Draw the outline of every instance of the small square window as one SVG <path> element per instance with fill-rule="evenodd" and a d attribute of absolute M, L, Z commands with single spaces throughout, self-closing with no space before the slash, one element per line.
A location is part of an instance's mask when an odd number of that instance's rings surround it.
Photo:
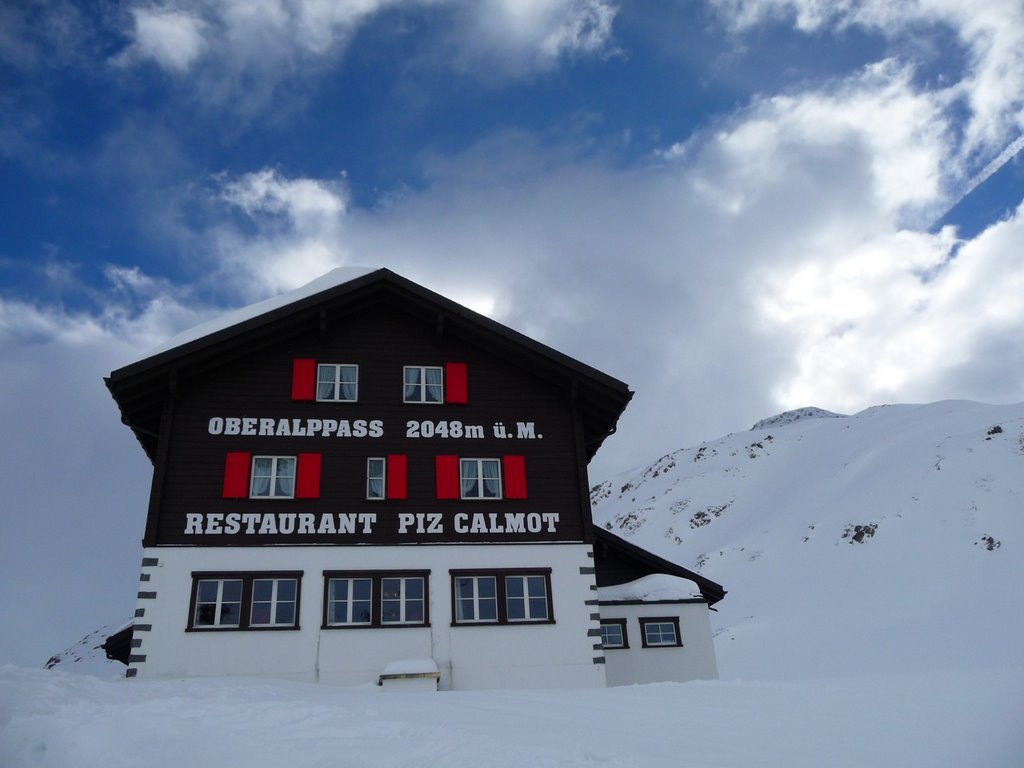
<path fill-rule="evenodd" d="M 494 622 L 498 621 L 496 578 L 492 576 L 457 577 L 454 584 L 455 594 L 455 619 L 457 623 Z"/>
<path fill-rule="evenodd" d="M 505 576 L 507 618 L 509 622 L 522 621 L 543 621 L 548 619 L 546 580 L 544 575 L 513 576 Z"/>
<path fill-rule="evenodd" d="M 438 404 L 443 403 L 443 369 L 439 366 L 405 366 L 403 370 L 403 403 L 419 403 Z"/>
<path fill-rule="evenodd" d="M 679 623 L 678 617 L 639 618 L 644 647 L 666 647 L 681 646 Z"/>
<path fill-rule="evenodd" d="M 629 647 L 625 619 L 609 619 L 601 621 L 600 627 L 601 631 L 602 643 L 605 649 L 623 649 Z"/>
<path fill-rule="evenodd" d="M 252 605 L 249 626 L 263 626 L 294 625 L 296 615 L 297 579 L 254 579 L 252 583 Z"/>
<path fill-rule="evenodd" d="M 336 402 L 356 402 L 358 398 L 358 366 L 351 364 L 319 364 L 317 372 L 317 384 L 316 397 L 317 401 Z"/>
<path fill-rule="evenodd" d="M 422 577 L 382 577 L 381 582 L 381 624 L 422 624 L 424 620 L 424 581 Z"/>
<path fill-rule="evenodd" d="M 347 625 L 370 625 L 372 618 L 372 578 L 331 578 L 328 582 L 327 622 L 328 626 Z"/>

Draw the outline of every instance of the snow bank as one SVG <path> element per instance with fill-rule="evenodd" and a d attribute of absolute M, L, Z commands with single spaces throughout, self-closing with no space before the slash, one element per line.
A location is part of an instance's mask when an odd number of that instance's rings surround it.
<path fill-rule="evenodd" d="M 726 768 L 848 768 L 870 766 L 910 768 L 1018 768 L 1024 761 L 1024 737 L 1018 724 L 1024 688 L 1024 669 L 959 670 L 936 674 L 790 683 L 709 682 L 570 691 L 443 692 L 430 695 L 427 707 L 422 694 L 383 693 L 375 686 L 351 690 L 282 681 L 234 679 L 105 681 L 86 676 L 9 667 L 0 668 L 0 766 L 7 768 L 152 768 L 156 766 L 210 768 L 241 765 L 261 767 L 488 768 L 630 766 L 677 768 L 680 764 Z"/>

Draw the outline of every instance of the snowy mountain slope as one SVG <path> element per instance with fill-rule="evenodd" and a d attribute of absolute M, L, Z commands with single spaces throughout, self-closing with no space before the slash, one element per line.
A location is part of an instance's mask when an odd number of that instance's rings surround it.
<path fill-rule="evenodd" d="M 888 673 L 1022 663 L 1019 641 L 1024 625 L 1024 559 L 1024 404 L 997 406 L 949 401 L 924 406 L 880 406 L 846 418 L 811 408 L 761 421 L 752 430 L 664 456 L 650 465 L 603 482 L 593 489 L 595 522 L 660 555 L 700 571 L 730 591 L 713 618 L 721 677 L 782 678 L 844 676 L 867 670 Z"/>

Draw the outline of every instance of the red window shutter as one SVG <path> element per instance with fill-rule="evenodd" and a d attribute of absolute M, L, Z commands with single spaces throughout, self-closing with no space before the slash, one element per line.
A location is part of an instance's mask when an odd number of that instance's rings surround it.
<path fill-rule="evenodd" d="M 225 498 L 248 498 L 249 492 L 250 452 L 228 452 L 226 456 L 222 496 Z"/>
<path fill-rule="evenodd" d="M 464 363 L 445 363 L 445 402 L 451 404 L 466 404 L 468 401 L 467 378 L 467 365 Z"/>
<path fill-rule="evenodd" d="M 297 460 L 295 498 L 302 499 L 315 499 L 320 497 L 321 453 L 299 453 Z"/>
<path fill-rule="evenodd" d="M 438 499 L 457 499 L 461 497 L 460 488 L 459 465 L 459 457 L 452 455 L 439 455 L 435 457 L 436 477 L 436 495 Z"/>
<path fill-rule="evenodd" d="M 527 499 L 527 492 L 524 455 L 505 455 L 503 459 L 504 487 L 504 499 Z"/>
<path fill-rule="evenodd" d="M 316 381 L 316 361 L 312 359 L 293 359 L 293 366 L 292 391 L 291 397 L 293 401 L 315 401 Z"/>
<path fill-rule="evenodd" d="M 406 455 L 393 454 L 386 457 L 386 499 L 407 499 L 407 459 Z"/>

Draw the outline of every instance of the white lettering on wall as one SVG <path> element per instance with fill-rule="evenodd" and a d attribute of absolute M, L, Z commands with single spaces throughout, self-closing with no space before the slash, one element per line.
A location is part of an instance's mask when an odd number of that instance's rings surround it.
<path fill-rule="evenodd" d="M 324 437 L 355 438 L 378 438 L 384 435 L 383 419 L 363 419 L 347 420 L 307 418 L 227 417 L 214 416 L 209 419 L 207 430 L 209 435 L 242 436 Z"/>
<path fill-rule="evenodd" d="M 377 513 L 335 513 L 318 516 L 312 513 L 185 513 L 184 535 L 235 535 L 239 534 L 273 536 L 307 535 L 326 536 L 372 536 L 377 520 Z M 452 529 L 457 535 L 558 533 L 559 513 L 480 512 L 476 513 L 457 513 L 452 516 Z M 441 512 L 402 512 L 397 515 L 399 536 L 442 534 L 446 532 L 444 516 Z"/>

